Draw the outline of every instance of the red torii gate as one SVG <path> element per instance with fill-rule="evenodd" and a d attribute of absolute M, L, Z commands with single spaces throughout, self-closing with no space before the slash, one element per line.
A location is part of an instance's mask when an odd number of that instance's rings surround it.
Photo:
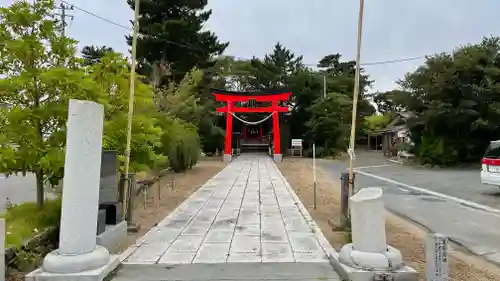
<path fill-rule="evenodd" d="M 224 161 L 231 161 L 232 149 L 231 150 L 232 138 L 232 113 L 242 113 L 265 112 L 273 113 L 273 127 L 274 149 L 274 161 L 281 161 L 282 157 L 281 153 L 280 144 L 279 112 L 287 112 L 289 111 L 288 107 L 279 106 L 277 102 L 288 100 L 292 92 L 274 91 L 252 92 L 236 92 L 217 89 L 212 89 L 212 94 L 216 97 L 216 101 L 221 101 L 227 104 L 223 107 L 217 108 L 217 112 L 226 113 L 226 131 L 225 144 Z M 272 106 L 264 107 L 249 108 L 247 107 L 235 107 L 234 102 L 247 102 L 250 100 L 254 100 L 258 102 L 271 102 Z"/>

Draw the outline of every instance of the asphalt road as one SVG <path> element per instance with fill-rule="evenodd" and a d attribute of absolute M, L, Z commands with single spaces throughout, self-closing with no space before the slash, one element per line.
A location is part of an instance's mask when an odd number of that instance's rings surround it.
<path fill-rule="evenodd" d="M 492 209 L 500 209 L 500 189 L 493 186 L 486 186 L 479 183 L 479 170 L 467 169 L 430 169 L 407 166 L 391 162 L 385 158 L 373 153 L 357 153 L 355 167 L 359 171 L 356 175 L 356 188 L 379 187 L 384 190 L 384 202 L 387 208 L 425 227 L 433 232 L 438 232 L 446 235 L 453 241 L 463 246 L 475 254 L 483 257 L 492 262 L 500 265 L 500 227 L 500 211 L 493 210 L 487 211 L 477 208 L 466 206 L 465 201 L 483 205 Z M 318 164 L 329 172 L 332 177 L 338 178 L 341 172 L 346 170 L 347 162 L 320 160 Z M 444 193 L 445 197 L 434 194 L 426 193 L 430 192 Z"/>
<path fill-rule="evenodd" d="M 20 175 L 16 176 L 14 175 L 6 177 L 0 173 L 0 212 L 3 211 L 7 202 L 7 198 L 14 204 L 18 204 L 26 202 L 35 201 L 36 199 L 36 185 L 35 176 L 32 174 L 28 174 L 24 177 Z"/>

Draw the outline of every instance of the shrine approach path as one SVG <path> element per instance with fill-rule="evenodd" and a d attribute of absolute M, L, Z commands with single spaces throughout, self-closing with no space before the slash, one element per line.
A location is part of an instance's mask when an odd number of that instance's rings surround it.
<path fill-rule="evenodd" d="M 340 280 L 327 258 L 335 252 L 288 183 L 269 156 L 253 154 L 243 154 L 236 158 L 218 174 L 201 187 L 166 218 L 153 228 L 122 254 L 122 266 L 113 279 L 117 281 L 136 280 L 324 280 Z"/>

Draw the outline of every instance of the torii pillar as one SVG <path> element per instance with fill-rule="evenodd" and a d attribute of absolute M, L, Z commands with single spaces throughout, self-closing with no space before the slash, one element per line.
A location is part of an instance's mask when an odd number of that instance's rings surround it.
<path fill-rule="evenodd" d="M 274 142 L 273 140 L 274 146 L 274 154 L 273 158 L 275 162 L 281 162 L 283 158 L 283 156 L 281 153 L 281 147 L 280 149 L 281 144 L 280 135 L 279 118 L 278 111 L 277 112 L 278 107 L 278 103 L 277 101 L 273 101 L 272 106 L 273 109 L 277 109 L 273 112 L 273 136 Z"/>
<path fill-rule="evenodd" d="M 228 103 L 227 101 L 226 123 L 226 130 L 225 145 L 225 149 L 223 157 L 223 161 L 226 162 L 231 162 L 232 158 L 232 112 L 232 106 L 233 102 L 229 101 Z"/>

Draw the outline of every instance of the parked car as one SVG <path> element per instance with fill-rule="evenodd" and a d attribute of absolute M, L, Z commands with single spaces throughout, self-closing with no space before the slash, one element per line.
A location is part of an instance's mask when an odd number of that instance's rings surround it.
<path fill-rule="evenodd" d="M 481 161 L 482 166 L 481 171 L 481 184 L 493 185 L 499 187 L 500 187 L 500 139 L 495 141 L 491 141 L 489 146 L 486 151 Z"/>

